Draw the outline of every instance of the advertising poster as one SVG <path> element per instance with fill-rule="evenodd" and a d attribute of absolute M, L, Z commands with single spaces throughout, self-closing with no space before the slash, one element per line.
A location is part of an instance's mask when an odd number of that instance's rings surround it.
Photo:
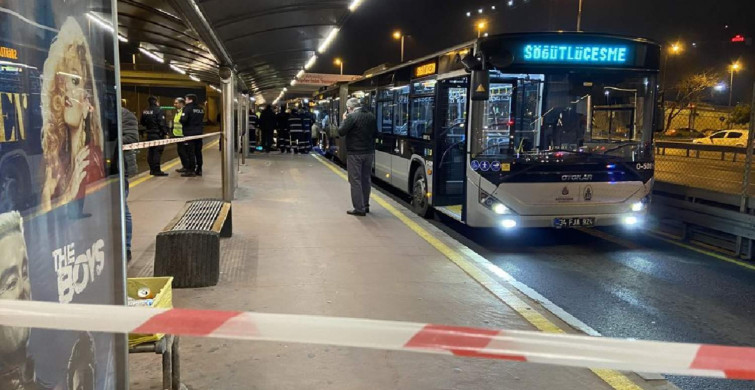
<path fill-rule="evenodd" d="M 89 304 L 124 304 L 124 283 L 122 249 L 121 196 L 116 154 L 118 141 L 115 51 L 112 32 L 102 28 L 93 19 L 112 20 L 111 0 L 0 0 L 0 299 L 29 300 Z M 125 335 L 0 327 L 0 389 L 38 389 L 77 390 L 125 388 Z"/>

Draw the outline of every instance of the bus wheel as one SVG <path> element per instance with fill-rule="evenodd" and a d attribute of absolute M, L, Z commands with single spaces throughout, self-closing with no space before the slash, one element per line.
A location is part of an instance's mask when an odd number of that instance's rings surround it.
<path fill-rule="evenodd" d="M 430 215 L 430 208 L 427 193 L 427 181 L 423 173 L 422 169 L 417 169 L 414 174 L 412 192 L 411 205 L 414 212 L 424 218 L 428 218 Z"/>

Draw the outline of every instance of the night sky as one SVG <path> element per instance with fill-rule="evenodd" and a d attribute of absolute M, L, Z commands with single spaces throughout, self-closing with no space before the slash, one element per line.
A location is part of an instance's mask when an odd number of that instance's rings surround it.
<path fill-rule="evenodd" d="M 391 37 L 393 30 L 400 29 L 412 37 L 407 38 L 405 56 L 407 60 L 435 52 L 476 37 L 474 22 L 482 17 L 488 20 L 490 34 L 513 32 L 532 31 L 575 30 L 578 0 L 514 0 L 514 7 L 507 6 L 508 1 L 389 0 L 364 0 L 363 4 L 347 21 L 336 41 L 314 68 L 313 72 L 334 73 L 338 70 L 332 63 L 336 56 L 344 59 L 344 73 L 361 74 L 367 69 L 378 64 L 399 62 L 399 43 Z M 706 70 L 719 71 L 722 80 L 728 81 L 727 65 L 739 58 L 746 68 L 735 76 L 735 100 L 749 100 L 755 75 L 755 46 L 743 44 L 735 45 L 728 42 L 734 35 L 741 34 L 749 38 L 755 37 L 755 0 L 584 0 L 582 27 L 584 31 L 647 37 L 663 44 L 681 40 L 686 48 L 684 54 L 669 61 L 669 82 L 686 74 Z M 477 8 L 485 8 L 484 15 L 477 16 Z M 465 17 L 466 11 L 472 11 L 472 18 Z M 691 46 L 692 42 L 698 43 L 696 49 Z M 489 10 L 494 4 L 496 11 Z"/>

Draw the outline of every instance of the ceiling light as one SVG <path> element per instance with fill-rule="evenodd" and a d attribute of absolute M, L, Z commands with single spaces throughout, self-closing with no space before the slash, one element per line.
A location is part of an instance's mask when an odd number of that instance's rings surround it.
<path fill-rule="evenodd" d="M 110 22 L 106 20 L 100 16 L 92 12 L 88 12 L 85 16 L 96 24 L 112 33 L 115 33 L 115 30 Z M 128 43 L 128 39 L 119 33 L 117 36 L 119 41 L 126 43 Z"/>
<path fill-rule="evenodd" d="M 324 53 L 335 38 L 339 31 L 338 27 L 333 27 L 325 39 L 325 41 L 319 46 L 318 51 L 320 53 Z"/>
<path fill-rule="evenodd" d="M 185 75 L 186 73 L 187 72 L 183 69 L 177 66 L 172 63 L 169 65 L 171 69 L 181 74 Z"/>
<path fill-rule="evenodd" d="M 304 68 L 307 70 L 313 66 L 316 61 L 317 57 L 316 55 L 313 55 L 308 61 L 305 65 Z"/>
<path fill-rule="evenodd" d="M 201 82 L 201 80 L 197 77 L 193 75 L 189 75 L 189 78 L 194 81 L 197 82 Z"/>
<path fill-rule="evenodd" d="M 294 79 L 292 80 L 291 80 L 290 84 L 292 87 L 296 85 L 297 81 L 298 80 Z"/>
<path fill-rule="evenodd" d="M 298 79 L 302 77 L 304 75 L 305 71 L 303 69 L 301 70 L 296 74 L 296 78 Z"/>
<path fill-rule="evenodd" d="M 354 12 L 359 6 L 362 2 L 364 0 L 352 0 L 348 8 L 351 12 Z"/>
<path fill-rule="evenodd" d="M 164 63 L 164 60 L 162 56 L 157 53 L 154 53 L 140 46 L 139 51 L 156 61 L 161 62 L 159 63 Z"/>

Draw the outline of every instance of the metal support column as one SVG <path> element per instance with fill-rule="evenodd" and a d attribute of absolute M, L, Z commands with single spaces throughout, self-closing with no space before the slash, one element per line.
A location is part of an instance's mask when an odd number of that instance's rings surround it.
<path fill-rule="evenodd" d="M 236 172 L 234 164 L 234 116 L 233 112 L 235 91 L 236 87 L 235 76 L 230 68 L 224 67 L 219 71 L 222 89 L 221 93 L 222 99 L 222 126 L 221 143 L 223 152 L 222 171 L 222 188 L 223 200 L 229 202 L 233 200 L 235 189 L 235 176 Z"/>
<path fill-rule="evenodd" d="M 249 115 L 250 103 L 248 95 L 242 95 L 243 99 L 242 103 L 243 109 L 243 118 L 242 123 L 244 123 L 244 131 L 241 143 L 242 147 L 241 149 L 242 161 L 242 165 L 246 165 L 246 158 L 249 154 L 249 146 L 250 138 L 254 135 L 250 134 L 251 130 L 249 124 Z"/>

